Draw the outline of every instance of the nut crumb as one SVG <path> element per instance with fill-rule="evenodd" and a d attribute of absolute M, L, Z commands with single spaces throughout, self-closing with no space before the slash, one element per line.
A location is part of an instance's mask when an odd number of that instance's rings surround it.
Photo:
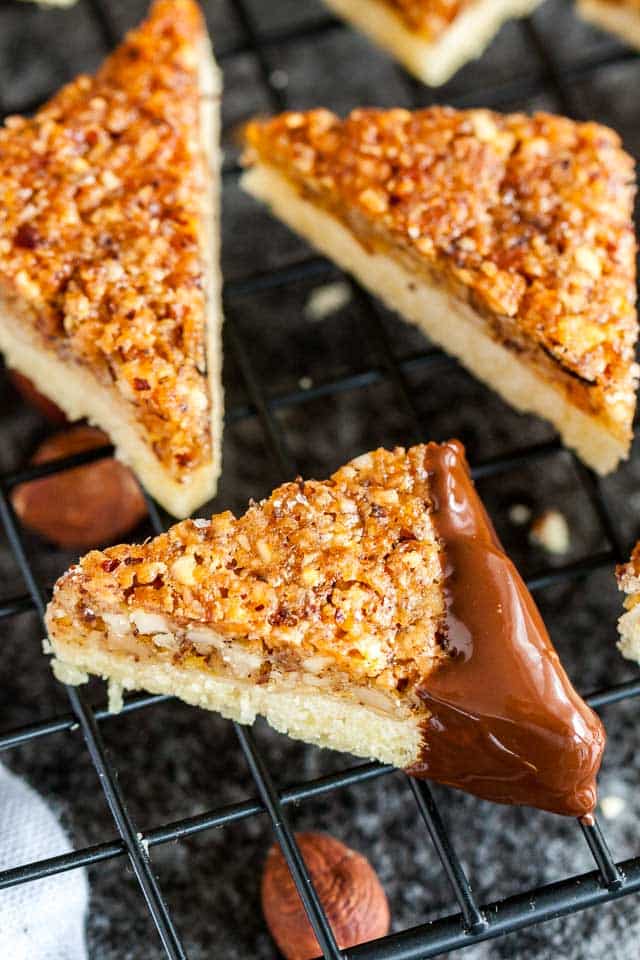
<path fill-rule="evenodd" d="M 601 798 L 599 803 L 603 816 L 608 820 L 612 820 L 617 818 L 622 813 L 626 806 L 625 800 L 621 797 L 616 795 L 608 795 Z"/>
<path fill-rule="evenodd" d="M 269 77 L 270 82 L 273 87 L 278 90 L 282 90 L 287 88 L 289 82 L 289 78 L 288 74 L 285 70 L 277 68 L 272 71 Z"/>
<path fill-rule="evenodd" d="M 570 531 L 565 515 L 556 509 L 549 509 L 540 514 L 532 523 L 530 531 L 530 538 L 531 542 L 552 554 L 559 555 L 567 553 L 570 548 Z"/>
<path fill-rule="evenodd" d="M 352 293 L 350 285 L 344 281 L 337 281 L 314 288 L 311 292 L 305 305 L 304 311 L 306 318 L 314 322 L 322 320 L 346 306 L 352 300 Z"/>
<path fill-rule="evenodd" d="M 517 526 L 523 526 L 530 521 L 532 513 L 531 509 L 527 505 L 520 503 L 515 503 L 508 509 L 508 516 L 511 523 Z"/>

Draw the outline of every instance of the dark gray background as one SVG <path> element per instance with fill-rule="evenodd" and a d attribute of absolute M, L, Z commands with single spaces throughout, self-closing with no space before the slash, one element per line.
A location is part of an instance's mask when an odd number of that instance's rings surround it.
<path fill-rule="evenodd" d="M 343 111 L 360 104 L 409 105 L 418 102 L 493 103 L 505 109 L 567 110 L 617 126 L 631 152 L 640 152 L 638 101 L 640 58 L 630 57 L 613 39 L 582 24 L 562 0 L 549 0 L 528 24 L 507 24 L 481 60 L 468 66 L 439 93 L 417 89 L 389 59 L 348 28 L 331 28 L 311 39 L 268 46 L 266 72 L 273 71 L 286 105 L 304 107 L 321 104 Z M 255 794 L 230 724 L 215 716 L 172 702 L 103 723 L 102 729 L 132 814 L 141 830 Z M 259 873 L 271 836 L 266 818 L 255 819 L 152 850 L 153 862 L 190 958 L 274 958 L 259 910 Z M 393 775 L 289 810 L 297 829 L 326 829 L 369 856 L 391 901 L 394 931 L 452 912 L 455 906 L 402 774 Z M 302 377 L 321 382 L 381 363 L 369 305 L 355 297 L 340 313 L 311 322 L 303 310 L 312 289 L 338 276 L 329 268 L 316 276 L 251 298 L 234 298 L 227 309 L 247 347 L 260 386 L 270 398 L 297 389 Z M 576 823 L 534 811 L 494 806 L 453 791 L 435 789 L 478 897 L 486 901 L 593 868 Z M 583 557 L 604 545 L 572 458 L 559 453 L 479 485 L 499 531 L 524 574 Z M 94 69 L 105 49 L 89 1 L 69 11 L 46 11 L 0 0 L 0 100 L 5 110 L 31 107 L 79 70 Z M 375 445 L 411 442 L 415 432 L 392 384 L 384 381 L 277 412 L 295 467 L 307 475 L 324 476 L 349 457 Z M 554 436 L 542 421 L 517 415 L 455 365 L 409 370 L 423 440 L 460 436 L 475 462 Z M 576 685 L 583 693 L 637 675 L 614 649 L 620 603 L 610 567 L 581 582 L 540 591 L 537 597 L 553 638 Z M 48 798 L 77 846 L 112 838 L 115 832 L 81 738 L 77 733 L 57 735 L 8 753 L 2 758 Z M 466 957 L 589 960 L 638 957 L 638 901 L 630 899 L 467 950 Z M 159 960 L 162 954 L 131 871 L 122 857 L 90 871 L 91 901 L 88 929 L 91 960 Z M 32 614 L 1 623 L 0 693 L 3 731 L 67 710 L 67 701 L 40 653 L 41 629 Z M 226 344 L 224 378 L 233 423 L 225 430 L 223 482 L 211 509 L 241 509 L 250 496 L 260 497 L 284 477 L 270 458 L 256 416 L 238 417 L 249 400 L 232 351 Z M 309 249 L 238 190 L 234 175 L 224 181 L 223 266 L 227 281 L 304 260 Z M 633 701 L 603 711 L 610 739 L 600 781 L 601 797 L 620 797 L 623 811 L 605 824 L 617 859 L 638 854 L 639 799 L 636 706 Z M 213 0 L 205 5 L 217 52 L 225 55 L 224 142 L 228 168 L 235 162 L 235 129 L 254 112 L 272 109 L 254 53 L 238 51 L 247 41 L 231 4 Z M 346 767 L 348 758 L 299 745 L 259 725 L 257 739 L 280 786 Z M 26 409 L 0 372 L 0 470 L 21 466 L 48 427 L 38 415 Z M 509 506 L 524 502 L 536 513 L 555 506 L 566 514 L 571 530 L 570 554 L 554 561 L 529 544 L 526 530 L 509 522 Z M 625 544 L 631 544 L 640 532 L 639 460 L 635 459 L 602 484 Z M 285 31 L 327 16 L 315 0 L 250 0 L 246 5 L 258 31 Z M 376 305 L 397 358 L 426 352 L 425 339 Z M 29 551 L 42 582 L 50 585 L 74 558 L 30 538 Z M 14 561 L 0 538 L 0 596 L 10 596 L 25 590 Z M 120 32 L 141 17 L 146 5 L 142 0 L 105 2 Z M 569 71 L 566 100 L 560 99 L 540 50 L 548 50 L 558 71 Z M 585 63 L 623 53 L 622 63 L 589 72 Z M 104 702 L 103 687 L 95 683 L 90 694 L 96 704 Z"/>

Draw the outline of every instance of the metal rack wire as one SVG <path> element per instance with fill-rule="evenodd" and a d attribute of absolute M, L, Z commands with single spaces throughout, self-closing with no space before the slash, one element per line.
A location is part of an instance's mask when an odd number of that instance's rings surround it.
<path fill-rule="evenodd" d="M 108 711 L 91 709 L 82 692 L 68 686 L 69 712 L 0 734 L 0 751 L 79 727 L 117 829 L 117 839 L 90 845 L 66 854 L 0 871 L 0 889 L 118 857 L 128 857 L 168 958 L 184 960 L 187 955 L 156 878 L 148 852 L 154 846 L 266 813 L 290 868 L 325 957 L 334 960 L 346 956 L 368 960 L 412 960 L 437 955 L 640 891 L 640 856 L 616 864 L 600 826 L 575 825 L 593 855 L 594 870 L 491 903 L 478 904 L 428 783 L 409 781 L 417 807 L 453 891 L 460 912 L 346 951 L 339 950 L 289 825 L 288 806 L 390 774 L 391 768 L 375 763 L 366 763 L 278 791 L 249 729 L 234 724 L 237 739 L 255 783 L 257 796 L 184 819 L 143 829 L 132 819 L 101 735 L 100 725 L 108 719 Z M 381 320 L 365 292 L 355 289 L 364 307 L 379 365 L 267 398 L 233 315 L 237 301 L 302 280 L 325 277 L 332 268 L 323 260 L 313 256 L 302 262 L 225 284 L 224 295 L 229 339 L 250 403 L 227 410 L 227 424 L 258 415 L 272 464 L 283 480 L 294 475 L 295 465 L 276 412 L 342 392 L 388 380 L 417 440 L 426 439 L 408 376 L 419 369 L 441 369 L 454 362 L 433 348 L 402 362 L 395 358 Z M 110 446 L 0 476 L 0 518 L 27 591 L 0 601 L 0 622 L 32 609 L 42 616 L 47 596 L 30 563 L 21 527 L 10 503 L 10 491 L 16 484 L 110 455 Z M 550 90 L 567 113 L 579 117 L 580 109 L 571 91 L 571 81 L 634 56 L 624 51 L 576 65 L 563 66 L 549 53 L 532 19 L 524 27 L 541 65 L 539 73 L 483 90 L 482 102 L 490 107 Z M 242 42 L 219 56 L 223 63 L 250 52 L 255 58 L 264 90 L 274 111 L 284 108 L 283 94 L 274 79 L 269 58 L 270 47 L 287 46 L 345 28 L 330 15 L 286 31 L 261 33 L 245 0 L 229 0 L 241 31 Z M 527 583 L 531 589 L 575 580 L 623 559 L 623 549 L 597 476 L 576 461 L 579 479 L 595 511 L 606 547 L 577 562 L 538 571 Z M 557 455 L 562 447 L 554 440 L 528 446 L 474 465 L 475 478 L 496 477 L 513 468 Z M 120 35 L 106 0 L 84 0 L 108 50 Z M 587 699 L 594 709 L 640 695 L 640 679 L 592 693 Z M 145 695 L 131 698 L 124 705 L 125 714 L 147 708 L 169 698 Z M 408 80 L 415 106 L 437 96 Z M 164 529 L 160 510 L 149 500 L 151 522 L 156 533 Z M 452 103 L 463 107 L 478 91 L 459 94 Z M 237 176 L 236 166 L 224 170 L 225 179 Z M 35 104 L 23 104 L 27 113 Z"/>

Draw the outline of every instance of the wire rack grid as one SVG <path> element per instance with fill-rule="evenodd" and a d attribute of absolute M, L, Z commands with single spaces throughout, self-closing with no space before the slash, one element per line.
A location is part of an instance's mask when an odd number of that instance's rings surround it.
<path fill-rule="evenodd" d="M 148 851 L 155 846 L 266 813 L 291 871 L 325 958 L 351 957 L 355 960 L 408 960 L 431 957 L 640 891 L 640 856 L 615 863 L 600 824 L 575 826 L 593 856 L 594 870 L 493 902 L 478 903 L 429 784 L 409 779 L 416 806 L 457 901 L 459 912 L 341 952 L 315 891 L 289 823 L 287 808 L 330 792 L 386 777 L 391 768 L 368 762 L 278 791 L 250 729 L 234 724 L 238 742 L 255 784 L 256 796 L 194 816 L 142 830 L 131 817 L 100 729 L 109 712 L 91 707 L 80 690 L 68 686 L 69 712 L 0 734 L 0 750 L 6 751 L 23 744 L 80 728 L 90 759 L 96 770 L 117 831 L 117 839 L 96 843 L 63 855 L 0 871 L 0 890 L 118 857 L 128 857 L 167 957 L 176 960 L 186 959 L 185 947 L 161 891 Z M 227 283 L 224 290 L 228 338 L 250 402 L 227 410 L 227 424 L 258 417 L 275 471 L 283 480 L 292 477 L 297 469 L 276 411 L 303 406 L 314 400 L 388 380 L 418 442 L 427 438 L 408 375 L 416 369 L 433 369 L 438 373 L 454 362 L 433 348 L 401 361 L 394 356 L 383 323 L 364 292 L 354 289 L 365 309 L 380 361 L 378 365 L 274 396 L 267 396 L 234 316 L 239 302 L 270 290 L 283 290 L 302 279 L 323 278 L 332 271 L 324 260 L 311 256 L 303 261 Z M 624 48 L 574 64 L 562 64 L 548 51 L 533 20 L 526 20 L 524 30 L 541 67 L 535 76 L 520 77 L 479 91 L 464 90 L 450 101 L 460 107 L 472 102 L 494 107 L 550 90 L 565 112 L 579 119 L 582 110 L 569 82 L 635 56 Z M 273 110 L 285 108 L 281 82 L 270 64 L 269 49 L 289 46 L 347 28 L 328 14 L 288 29 L 263 30 L 246 0 L 229 0 L 241 41 L 218 54 L 223 66 L 248 53 L 256 59 L 262 89 Z M 0 620 L 6 623 L 29 609 L 43 615 L 48 593 L 33 569 L 20 524 L 10 502 L 10 491 L 19 483 L 111 455 L 111 447 L 0 475 L 0 519 L 26 588 L 24 593 L 0 600 Z M 597 476 L 575 460 L 580 481 L 598 519 L 606 546 L 575 562 L 543 569 L 527 580 L 531 589 L 572 581 L 624 559 L 624 549 Z M 557 439 L 525 446 L 473 465 L 475 479 L 497 477 L 519 465 L 541 462 L 562 450 Z M 107 0 L 82 0 L 108 50 L 119 41 L 120 31 Z M 589 694 L 586 699 L 596 709 L 640 695 L 640 681 L 633 680 Z M 409 98 L 417 107 L 438 97 L 404 76 Z M 126 700 L 124 714 L 140 711 L 168 698 L 144 695 Z M 152 528 L 160 533 L 167 519 L 152 501 L 148 500 Z M 238 176 L 238 166 L 230 163 L 222 173 L 225 184 Z M 21 110 L 29 113 L 38 103 L 24 103 Z M 7 114 L 0 93 L 0 115 Z"/>

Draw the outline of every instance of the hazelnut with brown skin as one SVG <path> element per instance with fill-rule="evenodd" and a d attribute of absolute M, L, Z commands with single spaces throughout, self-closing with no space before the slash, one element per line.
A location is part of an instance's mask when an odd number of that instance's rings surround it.
<path fill-rule="evenodd" d="M 9 370 L 9 377 L 14 387 L 23 399 L 42 414 L 52 423 L 58 425 L 63 425 L 68 423 L 65 413 L 52 401 L 38 390 L 31 380 L 14 370 Z"/>
<path fill-rule="evenodd" d="M 347 948 L 386 935 L 389 929 L 390 917 L 387 899 L 376 873 L 366 858 L 327 834 L 313 833 L 299 833 L 296 838 L 312 880 L 340 948 Z M 304 909 L 288 867 L 279 847 L 275 844 L 268 853 L 262 878 L 262 909 L 268 928 L 280 951 L 287 960 L 310 960 L 320 955 L 321 951 Z"/>
<path fill-rule="evenodd" d="M 119 539 L 140 522 L 148 511 L 140 487 L 129 469 L 113 458 L 105 458 L 91 463 L 21 484 L 14 489 L 11 496 L 14 509 L 26 527 L 58 546 L 67 549 L 86 549 Z M 42 443 L 31 460 L 31 464 L 41 464 L 109 444 L 109 439 L 101 430 L 85 425 L 80 425 L 53 435 Z"/>

